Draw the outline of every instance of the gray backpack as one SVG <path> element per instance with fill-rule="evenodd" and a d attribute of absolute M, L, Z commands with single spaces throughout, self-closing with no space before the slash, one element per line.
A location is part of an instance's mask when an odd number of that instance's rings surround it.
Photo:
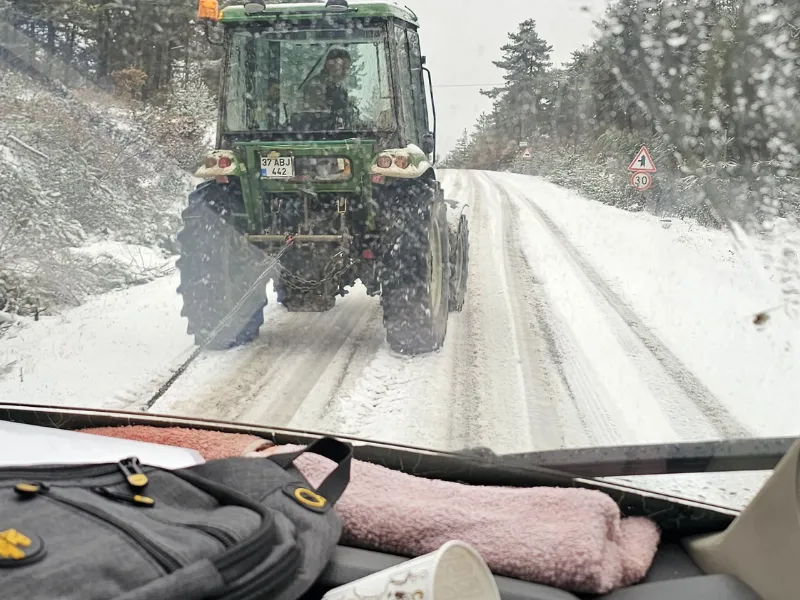
<path fill-rule="evenodd" d="M 29 600 L 190 600 L 211 599 L 238 600 L 296 600 L 310 588 L 330 560 L 341 535 L 341 523 L 333 508 L 349 482 L 352 447 L 331 438 L 322 438 L 299 452 L 264 458 L 230 458 L 172 471 L 140 464 L 134 457 L 114 464 L 41 466 L 0 468 L 0 586 L 2 597 Z M 318 488 L 314 489 L 292 463 L 304 451 L 330 458 L 339 465 Z"/>

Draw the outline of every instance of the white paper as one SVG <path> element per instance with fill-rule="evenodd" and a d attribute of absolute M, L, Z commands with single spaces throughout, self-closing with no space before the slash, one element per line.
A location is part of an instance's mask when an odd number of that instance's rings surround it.
<path fill-rule="evenodd" d="M 108 437 L 67 430 L 21 424 L 0 420 L 0 466 L 18 466 L 42 464 L 86 464 L 113 463 L 129 457 L 137 457 L 142 464 L 169 469 L 185 468 L 205 462 L 202 456 L 195 450 L 171 446 Z"/>

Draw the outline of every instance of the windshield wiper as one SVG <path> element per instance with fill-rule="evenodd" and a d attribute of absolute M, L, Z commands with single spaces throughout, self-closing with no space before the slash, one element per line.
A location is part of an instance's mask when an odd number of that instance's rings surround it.
<path fill-rule="evenodd" d="M 787 452 L 797 438 L 782 438 L 738 439 L 704 442 L 690 442 L 663 444 L 570 449 L 498 455 L 486 447 L 467 448 L 456 453 L 462 455 L 471 456 L 506 466 L 528 467 L 535 466 L 569 473 L 579 477 L 593 478 L 618 476 L 692 473 L 772 470 Z"/>

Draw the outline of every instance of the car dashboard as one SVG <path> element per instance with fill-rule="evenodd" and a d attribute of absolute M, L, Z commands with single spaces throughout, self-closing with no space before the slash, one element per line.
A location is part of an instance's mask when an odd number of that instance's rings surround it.
<path fill-rule="evenodd" d="M 679 544 L 665 544 L 660 547 L 646 579 L 643 583 L 600 596 L 592 595 L 578 595 L 551 587 L 500 576 L 495 577 L 502 600 L 582 600 L 586 599 L 609 600 L 760 600 L 759 596 L 748 586 L 733 576 L 725 575 L 705 575 Z M 321 578 L 304 600 L 318 600 L 329 590 L 352 582 L 404 562 L 407 558 L 365 550 L 339 546 L 331 562 Z"/>

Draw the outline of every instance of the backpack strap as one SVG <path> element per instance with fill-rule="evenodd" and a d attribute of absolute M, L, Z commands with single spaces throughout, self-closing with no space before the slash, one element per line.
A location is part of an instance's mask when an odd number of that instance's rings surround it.
<path fill-rule="evenodd" d="M 328 500 L 331 504 L 335 504 L 340 498 L 349 484 L 353 450 L 352 446 L 331 437 L 324 437 L 315 441 L 302 450 L 295 452 L 271 455 L 267 458 L 286 470 L 294 466 L 294 461 L 300 456 L 306 453 L 316 454 L 337 463 L 336 467 L 318 487 L 315 491 Z"/>

